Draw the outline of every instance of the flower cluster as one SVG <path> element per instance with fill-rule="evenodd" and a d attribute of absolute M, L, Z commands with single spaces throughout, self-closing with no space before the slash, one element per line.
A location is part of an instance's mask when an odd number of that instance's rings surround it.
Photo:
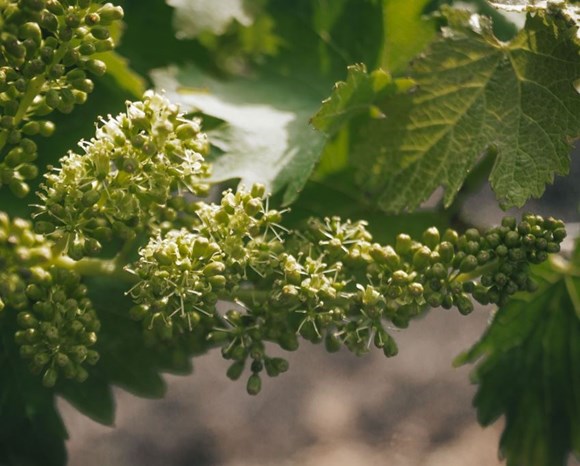
<path fill-rule="evenodd" d="M 50 0 L 4 0 L 0 5 L 0 24 L 3 28 L 0 44 L 0 186 L 7 184 L 15 195 L 23 198 L 29 191 L 26 181 L 37 176 L 37 167 L 32 163 L 37 157 L 36 143 L 31 138 L 37 135 L 50 136 L 54 130 L 54 124 L 45 117 L 54 110 L 69 114 L 76 105 L 84 103 L 95 86 L 86 73 L 101 76 L 106 72 L 105 62 L 91 57 L 96 53 L 113 49 L 113 42 L 110 36 L 110 25 L 123 17 L 123 10 L 109 3 L 93 0 L 66 1 Z"/>
<path fill-rule="evenodd" d="M 88 374 L 82 364 L 85 360 L 90 364 L 96 363 L 99 357 L 97 352 L 88 348 L 95 345 L 100 324 L 87 294 L 86 286 L 81 283 L 80 276 L 73 271 L 54 265 L 50 244 L 40 235 L 33 233 L 31 223 L 20 219 L 11 220 L 4 214 L 0 214 L 0 307 L 2 319 L 15 319 L 18 329 L 14 336 L 22 357 L 29 361 L 29 367 L 34 374 L 43 373 L 43 385 L 50 387 L 55 384 L 60 372 L 67 378 L 84 381 Z"/>
<path fill-rule="evenodd" d="M 263 250 L 270 251 L 275 248 L 270 237 L 275 230 L 275 220 L 279 220 L 279 212 L 265 209 L 263 201 L 264 187 L 257 185 L 250 191 L 226 192 L 219 205 L 200 202 L 192 205 L 198 220 L 191 230 L 172 230 L 163 235 L 154 236 L 140 251 L 140 260 L 128 269 L 140 279 L 130 292 L 137 305 L 131 310 L 132 317 L 143 322 L 147 333 L 156 332 L 156 336 L 162 339 L 170 338 L 174 332 L 181 333 L 190 330 L 203 319 L 213 319 L 216 315 L 216 303 L 220 297 L 229 296 L 239 288 L 240 283 L 248 277 L 248 271 L 263 275 L 269 266 L 270 257 L 263 257 Z"/>
<path fill-rule="evenodd" d="M 281 227 L 282 212 L 267 209 L 263 186 L 256 185 L 249 191 L 225 192 L 219 204 L 196 203 L 194 209 L 199 221 L 191 230 L 173 230 L 155 237 L 140 251 L 141 259 L 129 269 L 140 279 L 130 292 L 137 305 L 130 311 L 133 317 L 144 322 L 145 331 L 162 339 L 169 339 L 202 323 L 208 340 L 222 347 L 222 356 L 233 361 L 228 374 L 233 379 L 239 378 L 248 359 L 252 360 L 248 391 L 256 394 L 261 386 L 260 371 L 276 376 L 287 369 L 287 361 L 266 355 L 265 342 L 274 342 L 287 351 L 297 349 L 299 336 L 316 343 L 324 341 L 329 351 L 336 351 L 343 345 L 356 354 L 368 352 L 371 345 L 381 348 L 387 357 L 397 354 L 397 345 L 387 330 L 389 324 L 405 328 L 411 319 L 430 307 L 457 308 L 463 315 L 473 311 L 472 297 L 483 304 L 502 304 L 516 291 L 533 289 L 534 284 L 529 275 L 529 265 L 545 261 L 551 252 L 557 252 L 565 234 L 562 221 L 527 214 L 518 225 L 512 217 L 506 217 L 501 225 L 483 233 L 471 228 L 461 235 L 450 229 L 442 234 L 435 228 L 427 228 L 419 242 L 404 234 L 398 235 L 394 247 L 374 242 L 364 222 L 343 221 L 339 218 L 310 219 L 303 229 L 290 232 Z M 218 299 L 237 303 L 242 308 L 221 314 L 215 309 Z"/>
<path fill-rule="evenodd" d="M 161 95 L 148 90 L 141 102 L 127 102 L 127 111 L 116 116 L 103 119 L 97 129 L 95 138 L 80 143 L 83 154 L 71 153 L 61 159 L 61 166 L 48 173 L 39 195 L 43 202 L 39 209 L 41 220 L 35 223 L 37 231 L 64 239 L 69 256 L 75 259 L 99 253 L 102 242 L 115 237 L 130 241 L 139 231 L 156 231 L 162 222 L 175 218 L 184 193 L 205 194 L 209 186 L 202 181 L 208 176 L 209 167 L 203 157 L 208 151 L 207 137 L 200 130 L 200 121 L 184 119 L 178 108 Z"/>
<path fill-rule="evenodd" d="M 87 378 L 88 373 L 81 363 L 95 364 L 99 358 L 98 352 L 89 348 L 97 342 L 97 333 L 100 328 L 100 323 L 90 301 L 87 297 L 87 287 L 80 282 L 80 276 L 72 271 L 52 267 L 47 270 L 40 269 L 31 275 L 25 292 L 32 306 L 18 313 L 17 320 L 20 330 L 15 333 L 16 343 L 20 345 L 20 353 L 23 358 L 28 359 L 30 368 L 33 373 L 43 373 L 43 384 L 48 387 L 54 386 L 59 375 L 82 382 Z"/>

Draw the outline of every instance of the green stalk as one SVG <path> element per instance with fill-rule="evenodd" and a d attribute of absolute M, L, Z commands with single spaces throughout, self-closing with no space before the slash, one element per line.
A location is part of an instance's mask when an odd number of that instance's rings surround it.
<path fill-rule="evenodd" d="M 136 276 L 125 270 L 124 264 L 120 264 L 116 259 L 107 259 L 85 258 L 78 261 L 75 261 L 65 256 L 61 256 L 53 261 L 53 264 L 59 267 L 75 271 L 83 276 L 92 277 L 106 277 L 124 282 L 130 284 L 135 284 L 138 280 Z"/>

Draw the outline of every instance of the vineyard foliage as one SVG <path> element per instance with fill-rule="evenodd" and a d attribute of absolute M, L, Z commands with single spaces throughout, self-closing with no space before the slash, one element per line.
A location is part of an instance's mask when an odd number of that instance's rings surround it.
<path fill-rule="evenodd" d="M 229 363 L 228 378 L 244 380 L 247 393 L 257 395 L 265 383 L 291 369 L 286 359 L 269 354 L 273 345 L 292 352 L 304 342 L 324 344 L 329 353 L 345 349 L 360 356 L 375 349 L 392 358 L 399 352 L 392 327 L 404 329 L 426 313 L 453 308 L 467 316 L 478 304 L 491 306 L 493 316 L 482 338 L 454 360 L 456 365 L 474 364 L 475 407 L 482 426 L 506 418 L 499 449 L 508 466 L 563 466 L 571 455 L 580 458 L 580 243 L 570 252 L 564 221 L 531 213 L 505 217 L 498 226 L 471 225 L 462 215 L 463 201 L 488 182 L 502 209 L 524 206 L 570 169 L 573 144 L 580 136 L 580 7 L 575 1 L 500 1 L 389 0 L 170 0 L 105 2 L 97 0 L 0 0 L 0 464 L 65 465 L 67 431 L 55 403 L 59 395 L 95 421 L 112 426 L 115 416 L 114 385 L 141 397 L 160 398 L 166 390 L 162 373 L 190 374 L 194 357 L 218 348 Z"/>

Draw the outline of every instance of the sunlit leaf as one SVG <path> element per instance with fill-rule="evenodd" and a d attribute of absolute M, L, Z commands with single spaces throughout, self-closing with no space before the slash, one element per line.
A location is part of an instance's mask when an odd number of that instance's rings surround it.
<path fill-rule="evenodd" d="M 309 127 L 308 120 L 318 104 L 318 100 L 311 90 L 283 77 L 270 75 L 257 79 L 240 78 L 227 81 L 221 81 L 201 75 L 195 67 L 185 67 L 177 74 L 167 70 L 154 73 L 154 79 L 158 88 L 165 89 L 170 99 L 180 104 L 187 110 L 196 110 L 225 122 L 210 133 L 210 141 L 225 153 L 215 159 L 213 167 L 213 181 L 220 181 L 238 177 L 244 185 L 248 186 L 256 182 L 264 183 L 273 192 L 283 191 L 285 204 L 292 202 L 297 196 L 319 158 L 325 141 L 324 135 Z"/>
<path fill-rule="evenodd" d="M 449 205 L 482 154 L 490 151 L 496 154 L 496 161 L 490 176 L 491 185 L 503 207 L 520 206 L 531 197 L 539 197 L 554 177 L 568 173 L 571 142 L 580 136 L 580 96 L 572 85 L 580 74 L 577 46 L 572 38 L 576 31 L 563 22 L 541 14 L 528 18 L 526 27 L 509 43 L 498 41 L 493 35 L 489 21 L 482 17 L 459 11 L 447 11 L 449 26 L 444 33 L 413 66 L 411 76 L 418 84 L 416 92 L 388 97 L 380 107 L 387 119 L 371 121 L 360 135 L 361 142 L 352 160 L 358 167 L 363 189 L 377 198 L 379 205 L 389 211 L 412 209 L 428 198 L 439 185 L 445 188 L 445 204 Z"/>

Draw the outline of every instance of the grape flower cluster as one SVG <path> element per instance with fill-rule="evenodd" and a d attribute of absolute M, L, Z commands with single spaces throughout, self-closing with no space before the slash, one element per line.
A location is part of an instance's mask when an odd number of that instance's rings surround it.
<path fill-rule="evenodd" d="M 64 249 L 72 259 L 78 260 L 87 255 L 96 255 L 101 249 L 102 242 L 117 238 L 130 241 L 141 231 L 152 232 L 162 227 L 163 222 L 175 220 L 180 210 L 185 208 L 184 194 L 204 195 L 209 187 L 203 180 L 209 175 L 209 165 L 203 160 L 208 151 L 207 137 L 200 129 L 200 121 L 184 119 L 177 106 L 170 103 L 163 95 L 148 90 L 142 101 L 128 102 L 126 112 L 102 120 L 93 139 L 81 142 L 82 154 L 71 152 L 61 159 L 61 166 L 46 174 L 39 196 L 43 202 L 39 207 L 36 231 L 51 235 L 64 243 Z"/>
<path fill-rule="evenodd" d="M 93 57 L 96 53 L 112 50 L 113 46 L 110 30 L 112 23 L 124 17 L 121 7 L 95 0 L 0 0 L 0 25 L 2 32 L 0 39 L 0 187 L 6 184 L 17 197 L 25 197 L 29 191 L 27 181 L 36 177 L 39 172 L 34 162 L 37 157 L 37 146 L 33 139 L 36 135 L 49 136 L 54 132 L 54 124 L 46 118 L 54 109 L 64 113 L 71 113 L 75 106 L 84 103 L 95 86 L 89 74 L 100 76 L 106 72 L 106 66 L 103 61 Z"/>
<path fill-rule="evenodd" d="M 11 220 L 6 214 L 0 213 L 0 322 L 3 326 L 10 325 L 7 321 L 14 320 L 17 328 L 14 337 L 22 357 L 27 360 L 30 370 L 36 374 L 42 373 L 42 383 L 48 387 L 53 387 L 60 375 L 83 382 L 89 374 L 82 363 L 95 364 L 99 358 L 98 352 L 90 348 L 96 343 L 100 324 L 90 301 L 87 297 L 87 289 L 76 272 L 57 266 L 52 253 L 52 244 L 33 231 L 30 222 L 18 218 Z"/>
<path fill-rule="evenodd" d="M 557 252 L 566 234 L 562 221 L 528 214 L 518 224 L 513 217 L 505 217 L 501 225 L 482 232 L 473 228 L 460 235 L 451 228 L 442 233 L 435 227 L 425 230 L 420 242 L 400 233 L 393 247 L 374 242 L 365 222 L 344 221 L 337 217 L 322 219 L 312 218 L 300 229 L 289 231 L 282 226 L 283 212 L 269 209 L 264 187 L 255 185 L 249 190 L 226 191 L 219 204 L 195 203 L 192 208 L 199 220 L 190 228 L 161 232 L 140 250 L 140 259 L 128 268 L 139 280 L 129 292 L 136 304 L 131 310 L 131 317 L 142 322 L 150 341 L 173 339 L 196 328 L 203 328 L 209 341 L 221 347 L 223 356 L 233 362 L 227 374 L 234 379 L 240 377 L 249 359 L 251 372 L 247 385 L 249 394 L 256 394 L 261 388 L 260 372 L 275 376 L 288 369 L 287 360 L 267 355 L 265 343 L 272 342 L 287 350 L 297 350 L 299 336 L 315 343 L 324 341 L 328 351 L 337 351 L 342 345 L 358 355 L 368 352 L 371 344 L 381 349 L 388 358 L 398 353 L 397 345 L 389 331 L 390 326 L 405 328 L 411 319 L 431 308 L 457 308 L 463 315 L 473 311 L 473 299 L 483 304 L 504 304 L 515 292 L 534 290 L 535 284 L 529 273 L 530 265 L 545 261 L 550 253 Z M 222 313 L 216 305 L 219 299 L 238 304 L 237 308 Z"/>

